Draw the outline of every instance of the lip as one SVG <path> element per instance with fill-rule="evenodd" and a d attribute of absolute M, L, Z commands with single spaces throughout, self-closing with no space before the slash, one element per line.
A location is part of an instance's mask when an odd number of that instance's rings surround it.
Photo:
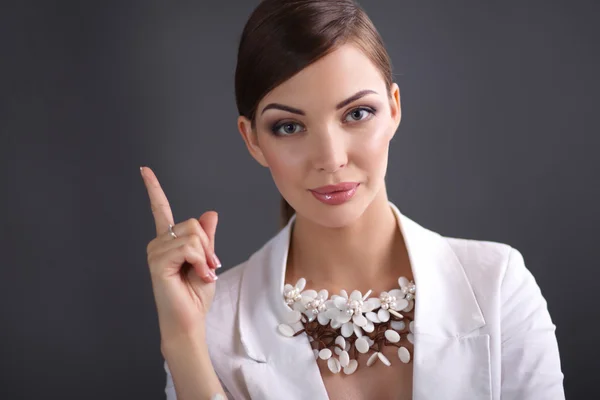
<path fill-rule="evenodd" d="M 336 192 L 347 191 L 355 188 L 360 184 L 356 182 L 343 182 L 338 184 L 332 185 L 328 185 L 316 188 L 310 190 L 319 194 L 330 194 Z"/>
<path fill-rule="evenodd" d="M 359 185 L 359 183 L 344 182 L 336 185 L 329 185 L 310 190 L 310 191 L 316 199 L 327 205 L 340 205 L 350 200 L 355 194 Z"/>

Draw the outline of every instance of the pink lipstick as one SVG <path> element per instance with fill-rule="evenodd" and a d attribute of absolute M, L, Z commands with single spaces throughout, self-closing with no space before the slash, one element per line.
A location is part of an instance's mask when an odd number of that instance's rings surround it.
<path fill-rule="evenodd" d="M 310 189 L 310 191 L 316 199 L 328 205 L 340 205 L 350 200 L 354 196 L 359 185 L 359 183 L 353 182 L 344 182 L 339 184 L 323 186 L 315 189 Z"/>

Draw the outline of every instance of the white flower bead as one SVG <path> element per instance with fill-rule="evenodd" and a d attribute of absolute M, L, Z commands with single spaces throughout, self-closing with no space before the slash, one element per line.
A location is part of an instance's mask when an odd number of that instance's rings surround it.
<path fill-rule="evenodd" d="M 319 351 L 319 357 L 324 360 L 327 360 L 331 358 L 332 356 L 332 352 L 330 349 L 326 348 L 325 348 Z"/>
<path fill-rule="evenodd" d="M 278 327 L 279 332 L 284 336 L 289 337 L 293 337 L 294 333 L 295 333 L 292 327 L 286 324 L 280 324 Z"/>
<path fill-rule="evenodd" d="M 359 352 L 364 354 L 367 353 L 370 347 L 369 342 L 368 342 L 366 337 L 363 336 L 355 341 L 354 345 Z"/>
<path fill-rule="evenodd" d="M 371 312 L 366 313 L 365 315 L 368 320 L 374 323 L 379 323 L 381 322 L 378 317 L 378 315 L 374 312 L 371 311 Z"/>
<path fill-rule="evenodd" d="M 398 281 L 399 286 L 402 288 L 408 287 L 409 283 L 409 282 L 407 278 L 402 276 L 402 277 L 399 278 Z"/>
<path fill-rule="evenodd" d="M 391 366 L 391 362 L 389 360 L 383 353 L 379 352 L 378 351 L 377 356 L 386 366 Z"/>
<path fill-rule="evenodd" d="M 400 311 L 409 306 L 409 301 L 405 299 L 400 299 L 395 302 L 393 307 L 392 308 L 396 311 Z"/>
<path fill-rule="evenodd" d="M 377 314 L 377 316 L 381 322 L 387 322 L 390 318 L 390 314 L 389 310 L 385 309 L 380 309 Z"/>
<path fill-rule="evenodd" d="M 406 325 L 404 321 L 392 321 L 391 324 L 391 328 L 397 331 L 401 331 L 405 329 Z"/>
<path fill-rule="evenodd" d="M 339 361 L 335 358 L 329 358 L 328 361 L 328 367 L 331 372 L 335 374 L 339 373 L 341 369 L 341 366 Z"/>
<path fill-rule="evenodd" d="M 339 360 L 341 367 L 345 368 L 346 367 L 347 367 L 350 361 L 349 353 L 345 351 L 343 351 L 339 356 Z"/>
<path fill-rule="evenodd" d="M 354 324 L 350 322 L 346 322 L 346 323 L 342 325 L 341 332 L 344 337 L 350 337 L 354 331 Z"/>
<path fill-rule="evenodd" d="M 355 372 L 358 366 L 358 361 L 356 360 L 350 360 L 348 366 L 344 367 L 343 371 L 344 371 L 345 374 L 349 375 Z"/>
<path fill-rule="evenodd" d="M 324 313 L 319 313 L 317 316 L 318 323 L 324 326 L 328 325 L 330 321 L 330 318 Z"/>
<path fill-rule="evenodd" d="M 386 330 L 384 334 L 387 340 L 391 342 L 392 343 L 396 343 L 400 341 L 400 336 L 396 331 L 388 329 L 389 330 Z"/>
<path fill-rule="evenodd" d="M 304 278 L 300 278 L 297 282 L 295 286 L 300 292 L 303 291 L 306 285 L 306 279 Z"/>
<path fill-rule="evenodd" d="M 400 347 L 398 350 L 398 356 L 402 363 L 408 363 L 410 360 L 410 353 L 406 347 Z"/>
<path fill-rule="evenodd" d="M 366 365 L 369 366 L 373 365 L 378 359 L 378 352 L 374 352 L 369 358 L 367 361 Z"/>
<path fill-rule="evenodd" d="M 355 324 L 360 327 L 363 327 L 367 325 L 368 321 L 362 314 L 357 314 L 359 315 L 354 315 L 353 320 L 354 324 Z"/>

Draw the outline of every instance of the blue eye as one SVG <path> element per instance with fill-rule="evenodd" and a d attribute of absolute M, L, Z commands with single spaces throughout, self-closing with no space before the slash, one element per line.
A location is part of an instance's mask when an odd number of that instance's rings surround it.
<path fill-rule="evenodd" d="M 376 110 L 372 108 L 368 107 L 359 107 L 352 110 L 348 113 L 348 116 L 355 116 L 358 118 L 354 119 L 353 117 L 353 121 L 359 121 L 367 119 L 365 118 L 361 118 L 362 115 L 366 115 L 362 113 L 365 112 L 367 117 L 370 115 L 375 115 Z"/>
<path fill-rule="evenodd" d="M 290 136 L 300 132 L 294 128 L 301 127 L 301 125 L 295 122 L 288 121 L 274 124 L 271 128 L 272 133 L 276 136 Z M 346 118 L 343 122 L 356 122 L 365 121 L 369 119 L 376 114 L 376 109 L 372 107 L 366 107 L 362 106 L 351 110 L 347 115 L 351 117 L 357 117 L 350 120 Z"/>
<path fill-rule="evenodd" d="M 292 128 L 299 126 L 297 123 L 291 122 L 282 122 L 284 123 L 275 124 L 271 129 L 273 133 L 277 136 L 287 136 L 293 134 L 297 132 Z M 284 131 L 282 133 L 281 131 L 282 127 Z"/>

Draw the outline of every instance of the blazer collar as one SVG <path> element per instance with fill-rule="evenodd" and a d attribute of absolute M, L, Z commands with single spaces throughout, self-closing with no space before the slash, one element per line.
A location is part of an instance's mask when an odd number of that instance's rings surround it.
<path fill-rule="evenodd" d="M 243 348 L 249 357 L 259 362 L 268 362 L 275 367 L 303 368 L 303 379 L 321 379 L 306 335 L 300 335 L 294 338 L 285 338 L 277 332 L 277 325 L 286 321 L 286 317 L 291 311 L 282 298 L 291 230 L 295 218 L 295 214 L 286 226 L 249 259 L 242 276 L 238 321 Z M 415 304 L 415 338 L 422 334 L 443 337 L 460 337 L 486 324 L 470 284 L 459 260 L 445 237 L 421 226 L 403 214 L 394 204 L 390 202 L 405 241 L 417 290 L 417 300 Z M 307 385 L 302 388 L 313 387 L 315 398 L 325 398 L 323 385 Z M 415 346 L 415 357 L 418 357 L 418 342 Z"/>

